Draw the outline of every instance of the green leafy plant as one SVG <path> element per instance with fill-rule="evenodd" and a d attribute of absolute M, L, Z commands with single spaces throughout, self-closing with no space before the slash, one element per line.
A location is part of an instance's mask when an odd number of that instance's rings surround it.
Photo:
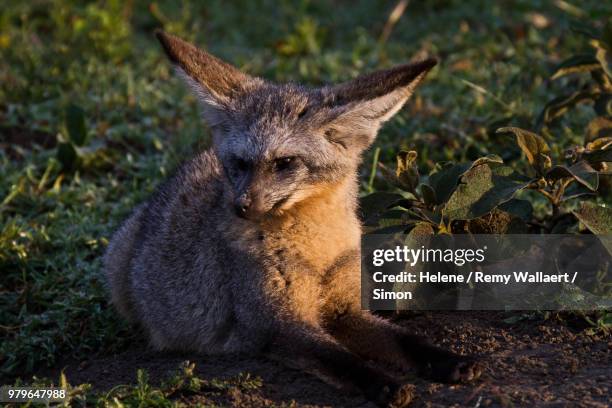
<path fill-rule="evenodd" d="M 420 177 L 418 168 L 416 151 L 403 151 L 398 154 L 395 172 L 379 162 L 379 167 L 384 177 L 395 188 L 395 192 L 377 192 L 363 198 L 362 207 L 366 224 L 375 230 L 381 228 L 396 231 L 408 231 L 422 223 L 429 224 L 431 230 L 440 233 L 475 232 L 486 233 L 521 233 L 530 232 L 560 233 L 576 231 L 578 221 L 594 234 L 605 234 L 612 231 L 612 209 L 586 200 L 608 195 L 609 162 L 612 162 L 612 122 L 611 118 L 612 84 L 611 68 L 612 24 L 607 23 L 601 32 L 593 30 L 581 30 L 590 36 L 594 53 L 575 56 L 565 61 L 556 68 L 552 76 L 552 80 L 575 73 L 588 71 L 593 78 L 584 88 L 571 94 L 554 99 L 545 106 L 536 126 L 544 135 L 516 127 L 503 127 L 494 132 L 501 137 L 507 134 L 514 135 L 516 144 L 526 158 L 527 163 L 505 163 L 498 155 L 489 155 L 464 163 L 443 162 L 436 164 L 428 176 Z M 597 116 L 587 125 L 582 144 L 570 146 L 555 157 L 553 152 L 559 150 L 557 144 L 552 149 L 547 139 L 553 139 L 549 125 L 578 103 L 587 100 L 592 101 Z M 538 215 L 533 212 L 539 196 L 549 202 L 550 210 Z M 530 190 L 536 192 L 538 197 L 521 192 Z"/>
<path fill-rule="evenodd" d="M 584 319 L 593 327 L 587 331 L 589 332 L 587 333 L 594 334 L 598 332 L 602 332 L 607 335 L 612 331 L 612 312 L 608 311 L 601 311 L 592 315 L 583 315 Z"/>
<path fill-rule="evenodd" d="M 569 93 L 556 97 L 546 104 L 538 118 L 536 124 L 537 131 L 549 136 L 550 132 L 549 127 L 557 121 L 571 109 L 582 103 L 592 102 L 596 117 L 588 124 L 587 143 L 601 136 L 612 136 L 612 123 L 611 119 L 612 113 L 612 21 L 608 21 L 601 30 L 582 24 L 575 26 L 573 30 L 587 37 L 592 48 L 589 52 L 575 55 L 567 59 L 558 65 L 551 76 L 551 80 L 556 80 L 571 75 L 589 72 L 591 79 L 579 89 L 573 89 Z"/>
<path fill-rule="evenodd" d="M 504 164 L 499 156 L 491 155 L 466 163 L 454 163 L 448 162 L 437 164 L 428 177 L 420 177 L 414 163 L 416 151 L 400 152 L 397 158 L 397 164 L 395 172 L 380 164 L 383 175 L 400 191 L 393 193 L 374 193 L 362 199 L 362 207 L 367 225 L 374 229 L 383 228 L 390 231 L 410 230 L 420 224 L 428 224 L 432 231 L 440 233 L 450 233 L 468 230 L 473 226 L 475 231 L 483 226 L 479 221 L 488 216 L 507 218 L 504 226 L 496 225 L 494 232 L 502 232 L 516 217 L 522 217 L 526 220 L 533 210 L 528 202 L 513 198 L 516 192 L 529 186 L 532 181 Z M 486 223 L 492 224 L 489 218 Z"/>
<path fill-rule="evenodd" d="M 505 164 L 499 156 L 491 155 L 466 163 L 438 163 L 427 178 L 420 177 L 415 163 L 417 155 L 415 151 L 399 152 L 394 172 L 382 164 L 378 164 L 384 176 L 399 191 L 395 192 L 376 192 L 363 198 L 362 207 L 366 224 L 372 227 L 407 231 L 419 223 L 429 223 L 433 230 L 441 233 L 470 232 L 506 233 L 513 232 L 567 232 L 579 219 L 592 233 L 602 234 L 612 231 L 612 209 L 584 201 L 579 209 L 571 209 L 571 202 L 582 197 L 596 197 L 600 184 L 600 177 L 612 152 L 610 143 L 597 139 L 583 147 L 574 146 L 564 162 L 555 163 L 550 155 L 550 149 L 543 137 L 529 131 L 514 127 L 498 129 L 498 134 L 511 133 L 515 135 L 517 144 L 526 156 L 529 166 L 520 172 Z M 548 200 L 552 210 L 540 219 L 534 218 L 532 202 L 516 197 L 521 190 L 533 190 Z"/>
<path fill-rule="evenodd" d="M 239 390 L 243 392 L 249 392 L 259 390 L 263 385 L 262 378 L 243 373 L 227 378 L 218 378 L 204 379 L 195 374 L 195 363 L 184 361 L 179 365 L 178 369 L 171 372 L 166 379 L 157 384 L 153 383 L 149 378 L 147 371 L 142 369 L 137 369 L 135 382 L 116 386 L 106 392 L 94 391 L 90 384 L 71 385 L 63 371 L 57 384 L 49 379 L 35 378 L 28 386 L 51 387 L 55 385 L 66 390 L 67 398 L 62 402 L 62 406 L 93 406 L 116 407 L 188 407 L 199 403 L 205 406 L 217 406 L 213 399 L 223 399 L 224 395 L 230 395 L 233 390 Z M 21 381 L 15 381 L 15 386 L 23 385 Z M 194 401 L 189 400 L 193 397 Z"/>

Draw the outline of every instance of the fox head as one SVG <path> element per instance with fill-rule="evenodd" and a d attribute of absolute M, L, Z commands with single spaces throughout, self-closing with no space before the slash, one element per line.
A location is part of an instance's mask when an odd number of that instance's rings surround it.
<path fill-rule="evenodd" d="M 236 214 L 241 217 L 254 220 L 279 214 L 316 193 L 325 185 L 332 185 L 356 174 L 362 152 L 372 144 L 381 125 L 396 114 L 437 61 L 430 59 L 368 74 L 342 84 L 314 89 L 294 84 L 275 84 L 246 74 L 180 38 L 158 31 L 156 34 L 170 60 L 201 101 L 204 118 L 212 130 L 214 151 L 222 165 L 225 179 Z"/>

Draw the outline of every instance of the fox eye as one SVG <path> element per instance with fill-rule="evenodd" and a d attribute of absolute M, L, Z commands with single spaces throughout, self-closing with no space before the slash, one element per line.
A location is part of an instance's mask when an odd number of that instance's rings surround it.
<path fill-rule="evenodd" d="M 282 157 L 284 158 L 279 158 L 274 161 L 274 166 L 276 171 L 283 171 L 288 169 L 292 166 L 295 161 L 295 157 Z"/>

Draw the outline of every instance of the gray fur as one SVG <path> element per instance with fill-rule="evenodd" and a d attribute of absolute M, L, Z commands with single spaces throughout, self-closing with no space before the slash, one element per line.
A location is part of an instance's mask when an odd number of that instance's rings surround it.
<path fill-rule="evenodd" d="M 114 305 L 123 316 L 145 329 L 155 349 L 187 350 L 205 353 L 256 353 L 264 351 L 301 364 L 327 376 L 339 376 L 340 367 L 367 376 L 373 373 L 361 359 L 378 359 L 403 364 L 408 359 L 397 339 L 404 331 L 360 309 L 359 249 L 361 228 L 356 213 L 357 173 L 361 152 L 371 144 L 381 124 L 397 112 L 436 61 L 430 60 L 368 75 L 338 86 L 313 89 L 293 84 L 276 85 L 245 74 L 176 37 L 160 32 L 158 36 L 171 60 L 203 102 L 205 118 L 213 130 L 213 149 L 198 154 L 186 163 L 132 214 L 113 238 L 103 261 Z M 352 373 L 344 380 L 363 389 L 374 386 L 374 398 L 396 382 L 378 371 L 374 372 L 380 379 L 366 385 Z M 398 384 L 386 401 L 403 396 Z"/>

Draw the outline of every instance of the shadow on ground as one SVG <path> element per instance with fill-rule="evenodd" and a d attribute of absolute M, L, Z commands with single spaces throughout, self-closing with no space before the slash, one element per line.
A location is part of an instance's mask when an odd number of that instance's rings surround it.
<path fill-rule="evenodd" d="M 482 356 L 486 370 L 481 380 L 471 385 L 450 385 L 427 382 L 408 373 L 407 378 L 417 386 L 417 397 L 412 406 L 442 407 L 521 406 L 551 406 L 606 407 L 612 397 L 612 335 L 589 331 L 578 321 L 540 318 L 518 313 L 468 312 L 438 312 L 395 316 L 397 322 L 427 336 L 435 343 L 465 354 L 473 354 Z M 309 374 L 286 368 L 278 363 L 261 358 L 211 357 L 182 354 L 163 354 L 141 350 L 128 350 L 121 354 L 65 363 L 46 374 L 54 378 L 63 367 L 71 384 L 91 383 L 96 391 L 106 391 L 119 384 L 134 383 L 138 367 L 147 370 L 151 382 L 155 384 L 165 378 L 185 360 L 195 362 L 197 376 L 203 378 L 230 378 L 244 372 L 261 377 L 264 385 L 256 390 L 231 389 L 223 393 L 207 393 L 182 397 L 184 402 L 248 407 L 284 405 L 297 406 L 367 407 L 372 405 L 358 395 L 347 395 L 325 384 Z"/>

